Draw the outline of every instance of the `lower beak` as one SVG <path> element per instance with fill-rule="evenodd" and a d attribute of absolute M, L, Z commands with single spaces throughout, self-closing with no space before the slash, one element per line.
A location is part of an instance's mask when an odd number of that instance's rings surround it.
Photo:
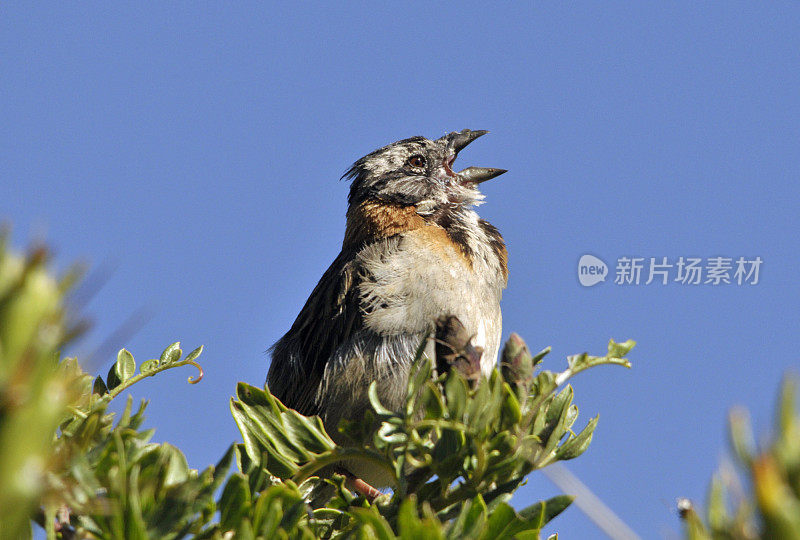
<path fill-rule="evenodd" d="M 476 184 L 481 183 L 501 175 L 508 171 L 504 169 L 479 167 L 469 167 L 456 173 L 463 183 L 472 183 Z"/>

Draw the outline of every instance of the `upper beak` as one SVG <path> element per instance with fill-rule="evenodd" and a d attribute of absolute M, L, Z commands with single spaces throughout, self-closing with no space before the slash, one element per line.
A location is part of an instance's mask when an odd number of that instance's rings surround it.
<path fill-rule="evenodd" d="M 453 132 L 445 136 L 456 155 L 469 144 L 478 138 L 488 133 L 488 130 L 473 130 L 465 129 L 459 132 Z"/>
<path fill-rule="evenodd" d="M 478 138 L 488 133 L 488 130 L 473 130 L 465 129 L 459 132 L 452 132 L 444 136 L 439 140 L 446 143 L 452 150 L 455 156 L 465 147 Z M 463 183 L 480 183 L 489 180 L 507 172 L 507 170 L 495 168 L 475 167 L 469 167 L 456 173 Z"/>

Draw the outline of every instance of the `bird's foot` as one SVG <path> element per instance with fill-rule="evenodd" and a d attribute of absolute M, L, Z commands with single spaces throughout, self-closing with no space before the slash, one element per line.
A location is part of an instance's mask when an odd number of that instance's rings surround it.
<path fill-rule="evenodd" d="M 349 489 L 364 496 L 370 503 L 374 503 L 377 498 L 382 495 L 382 492 L 375 488 L 346 469 L 340 468 L 336 472 L 343 475 L 345 478 L 345 486 Z"/>

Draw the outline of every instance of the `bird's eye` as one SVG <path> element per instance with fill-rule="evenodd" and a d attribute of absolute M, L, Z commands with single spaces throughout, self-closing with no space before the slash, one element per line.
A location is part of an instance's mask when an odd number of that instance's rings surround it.
<path fill-rule="evenodd" d="M 426 164 L 426 160 L 424 156 L 420 155 L 414 155 L 409 158 L 408 163 L 411 166 L 415 168 L 424 168 Z"/>

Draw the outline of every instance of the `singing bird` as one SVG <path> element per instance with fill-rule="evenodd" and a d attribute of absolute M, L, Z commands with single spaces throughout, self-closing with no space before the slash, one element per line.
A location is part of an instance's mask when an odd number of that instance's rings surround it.
<path fill-rule="evenodd" d="M 416 351 L 439 317 L 455 315 L 472 338 L 472 345 L 482 348 L 481 370 L 488 373 L 496 362 L 501 332 L 501 296 L 507 282 L 507 252 L 503 238 L 495 227 L 480 218 L 473 208 L 484 200 L 477 185 L 507 171 L 473 166 L 456 173 L 452 168 L 459 151 L 488 131 L 467 129 L 432 140 L 418 136 L 391 143 L 357 160 L 342 178 L 352 179 L 348 200 L 347 221 L 341 251 L 317 284 L 289 331 L 272 346 L 267 383 L 270 391 L 286 405 L 306 415 L 320 415 L 331 438 L 340 443 L 337 427 L 342 418 L 360 418 L 369 407 L 368 388 L 374 380 L 383 406 L 399 411 L 404 405 L 408 376 Z M 349 472 L 376 486 L 391 483 L 373 470 L 353 464 Z"/>

